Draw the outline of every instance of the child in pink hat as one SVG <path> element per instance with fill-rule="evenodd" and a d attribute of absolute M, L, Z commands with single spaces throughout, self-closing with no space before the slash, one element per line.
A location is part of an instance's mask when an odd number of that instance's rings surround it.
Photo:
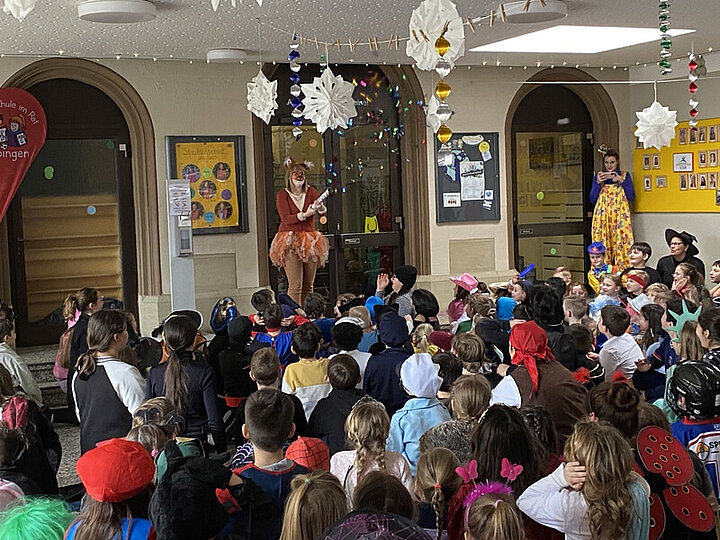
<path fill-rule="evenodd" d="M 459 276 L 450 278 L 450 281 L 454 283 L 454 298 L 449 304 L 447 308 L 447 312 L 451 322 L 457 321 L 465 315 L 465 306 L 467 302 L 467 298 L 472 294 L 478 290 L 478 282 L 476 278 L 466 272 Z"/>

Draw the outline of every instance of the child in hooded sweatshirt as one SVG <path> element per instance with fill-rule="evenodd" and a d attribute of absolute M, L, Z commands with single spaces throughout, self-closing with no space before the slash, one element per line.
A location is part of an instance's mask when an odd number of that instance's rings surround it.
<path fill-rule="evenodd" d="M 438 366 L 432 362 L 431 355 L 424 353 L 417 353 L 410 356 L 402 365 L 400 371 L 400 378 L 404 388 L 411 397 L 392 417 L 386 450 L 402 454 L 407 460 L 414 476 L 420 455 L 419 444 L 420 438 L 428 429 L 447 421 L 451 418 L 449 413 L 436 397 L 442 380 L 438 375 Z"/>

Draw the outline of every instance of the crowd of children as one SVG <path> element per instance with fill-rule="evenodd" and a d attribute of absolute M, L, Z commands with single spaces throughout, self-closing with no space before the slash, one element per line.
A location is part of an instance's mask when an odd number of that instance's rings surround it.
<path fill-rule="evenodd" d="M 667 231 L 670 255 L 650 269 L 651 246 L 641 241 L 632 245 L 629 268 L 613 268 L 604 261 L 605 248 L 599 241 L 588 246 L 591 268 L 585 281 L 563 266 L 542 283 L 523 272 L 507 284 L 484 284 L 468 273 L 452 278 L 453 299 L 443 312 L 433 292 L 416 287 L 417 270 L 409 264 L 378 276 L 374 296 L 340 295 L 332 306 L 318 292 L 308 294 L 301 307 L 288 296 L 261 289 L 251 296 L 254 313 L 240 314 L 231 298 L 222 299 L 212 314 L 213 340 L 205 341 L 200 313 L 180 310 L 165 318 L 152 339 L 140 337 L 131 315 L 108 307 L 97 289 L 83 289 L 68 297 L 65 313 L 69 326 L 58 353 L 57 371 L 67 382 L 68 402 L 80 425 L 81 456 L 76 466 L 83 494 L 60 493 L 55 477 L 63 453 L 37 384 L 14 347 L 14 313 L 0 301 L 0 539 L 236 539 L 305 540 L 371 537 L 450 540 L 593 539 L 717 539 L 720 429 L 720 290 L 720 260 L 712 264 L 709 290 L 692 234 Z"/>

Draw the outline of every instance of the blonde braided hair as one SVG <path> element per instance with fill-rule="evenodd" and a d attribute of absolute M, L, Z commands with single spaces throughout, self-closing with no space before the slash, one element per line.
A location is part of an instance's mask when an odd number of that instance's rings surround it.
<path fill-rule="evenodd" d="M 385 446 L 389 431 L 389 418 L 383 405 L 379 401 L 362 399 L 352 409 L 345 423 L 345 430 L 349 440 L 353 443 L 356 453 L 353 467 L 358 478 L 365 472 L 367 461 L 374 460 L 382 471 L 386 471 L 385 454 Z"/>

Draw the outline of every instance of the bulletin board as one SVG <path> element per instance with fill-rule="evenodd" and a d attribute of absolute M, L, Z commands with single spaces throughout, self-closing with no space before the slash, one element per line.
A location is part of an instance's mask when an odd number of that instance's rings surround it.
<path fill-rule="evenodd" d="M 499 145 L 499 133 L 466 132 L 454 133 L 448 143 L 451 147 L 453 156 L 452 164 L 448 166 L 437 166 L 437 153 L 442 145 L 436 140 L 436 223 L 490 221 L 500 220 L 500 195 L 499 168 L 500 164 Z"/>
<path fill-rule="evenodd" d="M 717 211 L 720 207 L 720 118 L 698 120 L 697 130 L 691 130 L 687 122 L 680 122 L 676 128 L 676 134 L 669 147 L 664 147 L 659 151 L 654 148 L 644 149 L 636 137 L 633 163 L 634 169 L 633 179 L 636 195 L 634 209 L 635 213 L 649 212 L 704 213 Z"/>

